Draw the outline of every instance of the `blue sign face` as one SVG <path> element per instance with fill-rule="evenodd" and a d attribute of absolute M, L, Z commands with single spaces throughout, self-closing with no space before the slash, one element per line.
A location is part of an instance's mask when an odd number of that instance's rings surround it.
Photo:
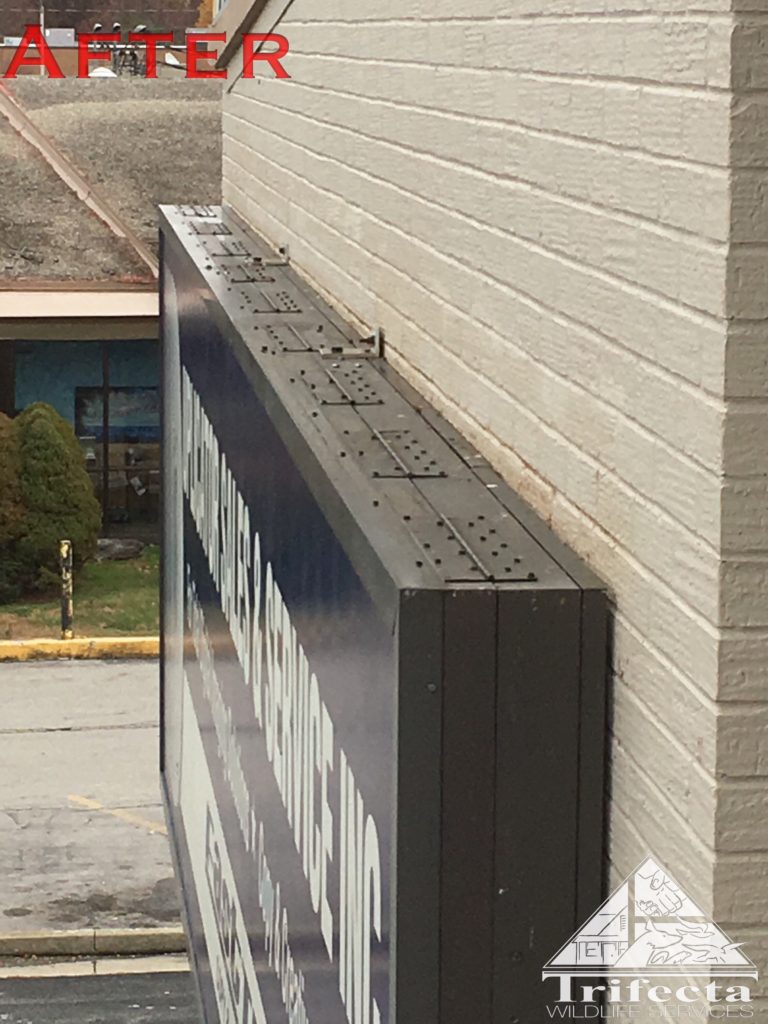
<path fill-rule="evenodd" d="M 163 770 L 175 848 L 184 887 L 188 923 L 208 1023 L 378 1024 L 389 1020 L 391 892 L 397 663 L 394 633 L 366 589 L 259 396 L 258 382 L 247 374 L 206 310 L 194 270 L 166 251 L 164 295 L 165 565 L 164 569 Z"/>

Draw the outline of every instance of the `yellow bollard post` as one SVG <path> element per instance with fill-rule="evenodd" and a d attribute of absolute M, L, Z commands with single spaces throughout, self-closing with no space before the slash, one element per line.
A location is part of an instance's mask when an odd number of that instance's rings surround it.
<path fill-rule="evenodd" d="M 73 639 L 73 568 L 72 545 L 71 540 L 60 540 L 59 556 L 62 582 L 61 601 L 61 640 Z"/>

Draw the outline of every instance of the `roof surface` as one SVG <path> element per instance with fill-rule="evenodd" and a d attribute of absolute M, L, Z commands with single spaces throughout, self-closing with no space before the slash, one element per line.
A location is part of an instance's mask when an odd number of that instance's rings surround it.
<path fill-rule="evenodd" d="M 89 31 L 96 21 L 110 28 L 115 20 L 119 20 L 125 29 L 132 28 L 141 23 L 147 24 L 150 29 L 164 31 L 174 30 L 180 36 L 185 28 L 194 26 L 199 16 L 205 9 L 200 0 L 131 0 L 130 5 L 121 0 L 46 0 L 45 7 L 46 24 L 51 27 L 73 27 L 81 31 Z M 26 24 L 37 24 L 39 17 L 39 0 L 3 0 L 0 12 L 0 33 L 10 36 L 20 36 Z"/>
<path fill-rule="evenodd" d="M 194 202 L 215 204 L 220 201 L 221 163 L 220 82 L 179 79 L 49 80 L 30 76 L 3 83 L 37 128 L 62 152 L 128 225 L 131 230 L 155 250 L 157 246 L 157 204 Z M 148 269 L 125 240 L 119 238 L 69 189 L 37 151 L 17 134 L 0 114 L 0 263 L 5 281 L 34 280 L 91 281 L 151 279 Z"/>
<path fill-rule="evenodd" d="M 147 268 L 126 241 L 118 239 L 78 198 L 34 150 L 0 116 L 0 179 L 3 183 L 0 193 L 0 266 L 3 282 L 34 279 L 60 279 L 109 280 L 130 278 L 147 279 Z"/>

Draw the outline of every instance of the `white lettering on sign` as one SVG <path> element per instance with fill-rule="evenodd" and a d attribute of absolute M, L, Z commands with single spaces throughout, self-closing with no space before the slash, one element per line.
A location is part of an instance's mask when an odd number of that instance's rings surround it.
<path fill-rule="evenodd" d="M 231 792 L 240 829 L 247 848 L 252 852 L 251 833 L 251 802 L 242 759 L 242 754 L 233 721 L 231 708 L 226 705 L 216 673 L 213 651 L 205 624 L 205 618 L 188 565 L 186 571 L 185 598 L 190 630 L 204 692 L 210 706 L 219 755 L 223 767 L 226 780 Z"/>
<path fill-rule="evenodd" d="M 354 1024 L 381 1024 L 379 1006 L 370 997 L 370 942 L 368 938 L 372 933 L 381 939 L 381 872 L 378 835 L 373 817 L 365 814 L 363 802 L 343 753 L 341 757 L 341 897 L 339 989 L 350 1021 Z"/>
<path fill-rule="evenodd" d="M 338 983 L 349 1024 L 381 1024 L 381 1009 L 371 994 L 371 947 L 382 940 L 382 878 L 379 835 L 373 816 L 366 810 L 352 768 L 338 742 L 334 724 L 269 562 L 264 563 L 259 534 L 251 529 L 249 511 L 186 369 L 182 371 L 183 489 L 200 540 L 252 702 L 254 718 L 263 733 L 267 755 L 294 840 L 329 960 L 334 963 L 334 919 L 329 897 L 329 871 L 339 870 Z M 218 745 L 247 847 L 252 853 L 256 844 L 255 810 L 250 804 L 231 712 L 226 707 L 217 684 L 203 614 L 188 570 L 187 601 L 194 642 L 214 720 Z M 341 796 L 339 821 L 335 821 L 329 800 L 329 778 L 337 772 Z M 282 943 L 283 921 L 273 926 L 273 942 Z"/>
<path fill-rule="evenodd" d="M 248 932 L 237 895 L 233 873 L 216 804 L 201 737 L 195 716 L 188 684 L 185 677 L 183 704 L 181 810 L 187 846 L 194 876 L 198 883 L 197 894 L 215 995 L 221 1024 L 267 1024 L 261 993 L 249 947 Z"/>
<path fill-rule="evenodd" d="M 280 883 L 274 883 L 264 849 L 264 833 L 262 822 L 259 826 L 257 858 L 258 898 L 265 926 L 265 949 L 269 962 L 274 969 L 281 986 L 282 997 L 289 1013 L 289 1024 L 303 1024 L 306 1020 L 306 1011 L 303 1000 L 305 981 L 303 973 L 297 967 L 288 937 L 288 925 L 287 910 L 281 904 Z"/>
<path fill-rule="evenodd" d="M 307 1015 L 303 1000 L 304 976 L 295 966 L 291 952 L 284 960 L 274 959 L 275 937 L 284 926 L 287 935 L 287 912 L 272 914 L 275 900 L 264 899 L 264 892 L 269 888 L 262 879 L 271 879 L 263 844 L 263 825 L 257 831 L 255 810 L 252 806 L 242 762 L 242 753 L 233 723 L 231 709 L 226 706 L 219 684 L 203 612 L 190 571 L 187 566 L 186 598 L 192 638 L 205 695 L 210 706 L 219 755 L 231 793 L 246 848 L 254 858 L 258 871 L 260 904 L 263 912 L 269 959 L 281 983 L 281 991 L 290 1024 L 306 1024 Z M 236 979 L 240 947 L 232 938 L 231 920 L 234 913 L 234 891 L 226 882 L 220 883 L 221 840 L 217 831 L 212 840 L 213 829 L 209 821 L 207 828 L 206 855 L 206 877 L 216 897 L 214 905 L 218 912 L 217 923 L 223 943 L 224 957 L 222 964 Z M 224 1004 L 228 988 L 220 982 Z M 223 968 L 218 977 L 225 980 L 226 973 Z M 279 884 L 276 900 L 279 906 Z M 189 728 L 198 729 L 194 722 Z M 255 839 L 258 831 L 258 849 Z"/>

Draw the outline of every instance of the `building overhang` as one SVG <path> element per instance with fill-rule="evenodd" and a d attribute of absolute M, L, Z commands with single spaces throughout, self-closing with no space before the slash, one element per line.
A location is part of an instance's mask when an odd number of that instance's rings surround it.
<path fill-rule="evenodd" d="M 227 41 L 224 49 L 216 61 L 216 68 L 226 68 L 240 47 L 243 34 L 249 30 L 267 5 L 268 0 L 229 0 L 223 8 L 213 23 L 213 27 L 217 32 L 226 33 Z"/>
<path fill-rule="evenodd" d="M 0 290 L 0 340 L 122 340 L 154 338 L 159 336 L 159 300 L 157 291 L 136 290 L 128 288 L 110 290 L 76 285 L 64 289 L 37 285 L 4 290 Z"/>

